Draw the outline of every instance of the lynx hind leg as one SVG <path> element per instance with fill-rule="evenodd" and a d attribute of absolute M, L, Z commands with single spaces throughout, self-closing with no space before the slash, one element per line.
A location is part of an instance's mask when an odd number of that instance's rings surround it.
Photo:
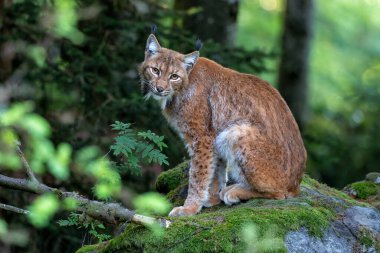
<path fill-rule="evenodd" d="M 239 164 L 248 183 L 257 194 L 255 197 L 269 198 L 274 199 L 283 199 L 293 195 L 289 193 L 288 188 L 290 179 L 289 175 L 290 171 L 286 169 L 287 163 L 287 156 L 284 149 L 272 142 L 262 137 L 260 137 L 253 141 L 249 139 L 244 140 L 236 147 L 236 151 L 240 156 Z"/>
<path fill-rule="evenodd" d="M 233 204 L 245 200 L 258 197 L 280 199 L 285 198 L 286 194 L 283 189 L 286 188 L 285 180 L 286 176 L 281 171 L 282 166 L 278 164 L 276 157 L 278 150 L 272 150 L 263 138 L 257 128 L 249 124 L 242 124 L 240 125 L 235 125 L 225 130 L 218 135 L 215 142 L 217 150 L 222 157 L 226 159 L 227 163 L 227 167 L 231 170 L 229 174 L 236 183 L 224 189 L 220 194 L 220 198 L 227 204 Z"/>
<path fill-rule="evenodd" d="M 221 132 L 216 138 L 215 142 L 215 146 L 218 153 L 227 163 L 228 173 L 229 179 L 231 179 L 236 183 L 221 190 L 219 196 L 222 201 L 226 204 L 229 205 L 240 202 L 240 200 L 245 200 L 249 199 L 253 197 L 253 193 L 245 176 L 243 172 L 238 163 L 239 158 L 236 153 L 235 148 L 242 139 L 243 138 L 255 138 L 255 130 L 248 124 L 242 124 L 238 125 L 234 125 Z"/>
<path fill-rule="evenodd" d="M 230 186 L 229 186 L 222 191 L 220 193 L 220 198 L 222 199 L 225 204 L 230 205 L 238 203 L 241 201 L 248 200 L 254 198 L 259 198 L 280 199 L 284 199 L 286 196 L 280 192 L 276 192 L 272 193 L 268 192 L 260 192 L 253 190 L 250 186 L 246 186 L 239 184 L 235 184 Z"/>
<path fill-rule="evenodd" d="M 215 167 L 213 178 L 213 179 L 209 187 L 208 194 L 208 198 L 206 202 L 204 204 L 205 207 L 210 207 L 216 205 L 218 205 L 221 201 L 220 197 L 219 196 L 220 191 L 224 189 L 226 186 L 227 177 L 226 170 L 226 165 L 224 161 L 220 158 L 218 158 L 214 165 Z"/>

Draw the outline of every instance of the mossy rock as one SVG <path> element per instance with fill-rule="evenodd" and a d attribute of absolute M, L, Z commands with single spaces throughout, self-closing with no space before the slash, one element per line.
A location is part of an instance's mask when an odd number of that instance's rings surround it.
<path fill-rule="evenodd" d="M 189 161 L 186 161 L 182 163 L 171 169 L 167 171 L 162 172 L 158 177 L 156 181 L 156 190 L 161 193 L 165 193 L 165 194 L 175 189 L 186 181 L 187 182 L 188 173 L 189 165 Z"/>
<path fill-rule="evenodd" d="M 367 199 L 372 196 L 378 195 L 380 192 L 380 185 L 373 182 L 366 181 L 362 181 L 360 182 L 356 182 L 351 184 L 347 186 L 345 191 L 349 191 L 349 193 L 356 197 L 360 199 Z"/>
<path fill-rule="evenodd" d="M 372 252 L 380 249 L 380 212 L 366 203 L 359 202 L 342 192 L 324 185 L 305 175 L 302 182 L 300 197 L 284 200 L 255 199 L 233 206 L 220 205 L 210 208 L 204 208 L 200 214 L 191 217 L 169 218 L 173 223 L 170 227 L 164 230 L 162 234 L 140 225 L 129 224 L 124 233 L 105 243 L 83 247 L 77 252 L 240 252 L 244 252 L 250 247 L 254 247 L 257 252 Z M 181 202 L 187 195 L 179 193 L 187 187 L 187 176 L 179 173 L 186 171 L 187 165 L 182 164 L 173 170 L 163 173 L 157 183 L 168 193 L 169 199 Z"/>
<path fill-rule="evenodd" d="M 346 186 L 343 190 L 345 192 L 357 200 L 369 203 L 374 206 L 378 209 L 380 210 L 380 183 L 379 181 L 380 173 L 373 172 L 366 175 L 366 180 L 353 183 Z"/>

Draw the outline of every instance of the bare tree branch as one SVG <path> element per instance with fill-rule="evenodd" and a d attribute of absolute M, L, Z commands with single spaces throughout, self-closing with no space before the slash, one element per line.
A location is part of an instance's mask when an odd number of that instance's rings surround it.
<path fill-rule="evenodd" d="M 24 155 L 20 147 L 22 145 L 18 143 L 16 146 L 16 149 L 19 156 L 22 162 L 27 174 L 29 178 L 32 182 L 39 183 L 39 182 L 35 176 Z"/>
<path fill-rule="evenodd" d="M 29 179 L 23 179 L 8 177 L 0 174 L 0 186 L 15 190 L 18 190 L 36 194 L 53 193 L 63 200 L 69 198 L 71 198 L 75 200 L 77 204 L 75 211 L 82 212 L 86 215 L 101 221 L 114 224 L 120 222 L 132 221 L 132 222 L 145 225 L 150 225 L 156 223 L 165 228 L 170 226 L 171 222 L 165 219 L 157 219 L 155 218 L 137 214 L 135 212 L 123 207 L 117 203 L 106 203 L 88 199 L 74 192 L 68 192 L 62 191 L 56 188 L 53 188 L 39 182 L 35 176 L 18 144 L 17 146 L 17 151 L 28 175 Z M 1 204 L 0 208 L 24 214 L 28 213 L 29 211 L 24 210 L 4 204 Z"/>
<path fill-rule="evenodd" d="M 123 207 L 117 203 L 106 203 L 88 199 L 74 192 L 65 192 L 58 189 L 50 187 L 40 183 L 35 183 L 25 179 L 18 179 L 5 176 L 0 174 L 0 186 L 8 188 L 37 194 L 41 194 L 51 192 L 58 195 L 62 200 L 68 198 L 73 198 L 77 203 L 76 211 L 82 212 L 91 217 L 105 222 L 114 224 L 120 222 L 131 221 L 138 224 L 149 225 L 156 223 L 165 228 L 170 226 L 171 222 L 165 219 L 158 219 L 151 217 L 135 214 L 135 212 Z"/>
<path fill-rule="evenodd" d="M 32 193 L 38 194 L 42 194 L 51 191 L 55 190 L 43 184 L 30 181 L 30 180 L 14 178 L 8 177 L 0 174 L 0 186 L 2 186 L 10 189 L 19 190 Z"/>
<path fill-rule="evenodd" d="M 21 214 L 25 214 L 26 215 L 30 213 L 29 211 L 16 207 L 9 205 L 1 203 L 0 204 L 0 209 L 2 209 L 10 211 Z"/>

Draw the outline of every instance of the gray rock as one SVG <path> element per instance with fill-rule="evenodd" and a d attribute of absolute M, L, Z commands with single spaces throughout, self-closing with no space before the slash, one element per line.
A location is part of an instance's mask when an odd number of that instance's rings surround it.
<path fill-rule="evenodd" d="M 372 173 L 368 173 L 366 176 L 366 180 L 369 181 L 375 182 L 375 183 L 379 184 L 380 182 L 380 173 L 378 172 L 371 172 Z"/>
<path fill-rule="evenodd" d="M 360 227 L 363 227 L 370 230 L 374 233 L 376 237 L 380 237 L 380 213 L 377 209 L 373 208 L 357 206 L 353 206 L 345 211 L 343 221 L 345 225 L 349 227 L 354 234 L 358 234 Z"/>
<path fill-rule="evenodd" d="M 353 252 L 353 247 L 354 239 L 352 235 L 349 235 L 349 237 L 341 237 L 337 236 L 333 229 L 329 228 L 324 234 L 322 238 L 313 237 L 309 235 L 307 229 L 303 228 L 301 230 L 288 233 L 285 238 L 285 244 L 287 249 L 289 253 L 302 253 L 306 252 L 310 253 L 314 252 L 323 253 L 349 253 Z"/>
<path fill-rule="evenodd" d="M 303 186 L 301 186 L 301 196 L 308 196 L 314 198 L 312 199 L 317 199 L 321 202 L 326 203 L 324 204 L 332 207 L 336 210 L 335 211 L 339 213 L 345 210 L 345 204 L 344 200 L 331 196 L 323 194 L 324 193 L 319 192 L 316 190 L 310 189 Z"/>
<path fill-rule="evenodd" d="M 293 253 L 309 252 L 328 253 L 340 253 L 361 252 L 376 253 L 376 249 L 373 247 L 367 247 L 359 244 L 360 229 L 365 229 L 371 231 L 376 238 L 380 238 L 380 212 L 373 208 L 354 206 L 345 211 L 342 218 L 332 222 L 331 226 L 324 232 L 321 238 L 311 236 L 307 229 L 303 228 L 297 231 L 292 231 L 288 232 L 285 238 L 285 244 L 288 252 Z"/>

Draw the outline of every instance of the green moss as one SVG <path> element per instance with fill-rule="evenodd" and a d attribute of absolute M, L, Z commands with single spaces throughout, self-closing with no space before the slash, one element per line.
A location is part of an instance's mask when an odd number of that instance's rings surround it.
<path fill-rule="evenodd" d="M 261 235 L 265 235 L 269 230 L 273 232 L 273 226 L 275 226 L 274 237 L 284 239 L 287 232 L 305 227 L 312 236 L 322 236 L 323 232 L 337 215 L 335 210 L 357 205 L 365 205 L 353 199 L 346 194 L 322 184 L 306 175 L 305 175 L 302 182 L 300 197 L 283 200 L 255 199 L 232 206 L 221 205 L 202 209 L 202 213 L 191 217 L 172 218 L 173 224 L 167 229 L 162 237 L 157 237 L 147 228 L 140 225 L 130 224 L 124 233 L 98 248 L 99 252 L 211 252 L 245 252 L 246 246 L 242 234 L 242 227 L 253 222 Z M 167 196 L 176 205 L 183 204 L 184 196 L 183 191 L 187 183 L 187 177 L 177 175 L 186 168 L 187 164 L 183 164 L 175 169 L 178 170 L 170 176 L 166 175 L 161 179 L 171 190 Z M 369 243 L 368 238 L 363 235 L 363 243 Z M 286 252 L 284 241 L 283 248 L 278 252 Z M 168 184 L 168 179 L 173 184 Z"/>
<path fill-rule="evenodd" d="M 174 168 L 167 171 L 161 173 L 158 177 L 156 181 L 156 190 L 162 193 L 167 193 L 175 189 L 182 184 L 183 180 L 187 179 L 186 178 L 186 174 L 184 173 L 185 169 L 189 166 L 189 162 L 187 161 L 178 165 Z"/>
<path fill-rule="evenodd" d="M 105 244 L 98 244 L 96 245 L 88 245 L 84 246 L 76 251 L 76 253 L 83 253 L 96 252 L 101 250 L 103 245 Z"/>
<path fill-rule="evenodd" d="M 375 235 L 371 232 L 368 230 L 361 227 L 359 233 L 358 239 L 360 244 L 366 246 L 367 248 L 369 247 L 373 247 L 378 248 L 380 241 L 375 239 Z"/>
<path fill-rule="evenodd" d="M 328 227 L 330 220 L 335 216 L 330 210 L 323 208 L 316 208 L 292 203 L 288 204 L 284 201 L 262 200 L 252 200 L 245 203 L 241 206 L 234 206 L 230 207 L 224 206 L 212 209 L 207 209 L 202 213 L 196 216 L 190 217 L 185 217 L 173 219 L 173 223 L 169 228 L 165 230 L 163 237 L 157 237 L 148 229 L 142 226 L 131 224 L 123 234 L 110 241 L 100 252 L 189 252 L 189 248 L 193 252 L 243 252 L 246 247 L 241 235 L 242 227 L 248 223 L 252 223 L 256 225 L 260 234 L 265 234 L 267 230 L 276 227 L 274 231 L 276 237 L 284 238 L 286 234 L 289 230 L 296 230 L 302 227 L 306 227 L 312 235 L 321 236 L 324 229 Z M 285 253 L 285 244 L 281 251 Z M 258 201 L 262 202 L 262 205 L 257 205 Z"/>
<path fill-rule="evenodd" d="M 374 243 L 371 237 L 367 236 L 363 236 L 359 238 L 359 241 L 361 245 L 364 245 L 368 247 L 372 246 Z"/>
<path fill-rule="evenodd" d="M 169 200 L 174 206 L 179 206 L 183 205 L 183 204 L 185 200 L 181 194 L 181 190 L 186 189 L 184 188 L 188 187 L 188 180 L 183 180 L 185 181 L 176 188 L 170 191 L 166 196 Z"/>
<path fill-rule="evenodd" d="M 369 196 L 376 195 L 380 190 L 380 185 L 378 185 L 373 182 L 365 181 L 361 181 L 363 182 L 359 182 L 353 183 L 348 187 L 352 189 L 356 192 L 356 196 L 361 199 L 365 199 L 369 197 Z"/>
<path fill-rule="evenodd" d="M 360 202 L 354 199 L 347 194 L 334 188 L 330 187 L 325 184 L 321 183 L 307 175 L 304 175 L 301 184 L 304 187 L 313 190 L 313 191 L 321 194 L 321 197 L 313 197 L 307 198 L 306 202 L 307 201 L 314 206 L 322 206 L 327 207 L 331 209 L 335 209 L 337 207 L 347 208 L 354 205 L 359 206 L 371 206 L 366 203 Z M 337 199 L 337 202 L 333 201 Z"/>

